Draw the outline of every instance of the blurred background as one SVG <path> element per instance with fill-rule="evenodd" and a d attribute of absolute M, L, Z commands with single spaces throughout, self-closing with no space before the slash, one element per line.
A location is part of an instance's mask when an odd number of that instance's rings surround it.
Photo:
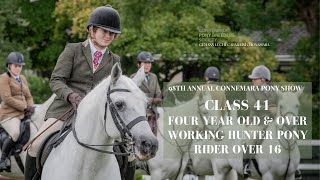
<path fill-rule="evenodd" d="M 84 41 L 87 37 L 86 26 L 89 15 L 96 7 L 111 4 L 119 13 L 121 17 L 121 35 L 112 44 L 109 49 L 120 56 L 124 73 L 129 75 L 137 71 L 136 56 L 141 51 L 149 51 L 154 55 L 156 60 L 152 68 L 153 72 L 158 75 L 162 86 L 165 81 L 174 83 L 195 81 L 196 82 L 203 81 L 204 70 L 209 66 L 216 66 L 221 70 L 223 82 L 249 82 L 247 76 L 256 65 L 264 64 L 272 70 L 272 82 L 312 82 L 313 105 L 312 109 L 313 139 L 319 139 L 319 107 L 320 103 L 319 82 L 319 0 L 173 0 L 41 0 L 0 0 L 0 73 L 5 72 L 5 61 L 8 54 L 12 51 L 21 51 L 26 59 L 26 66 L 24 72 L 28 79 L 33 97 L 36 103 L 42 103 L 52 95 L 48 85 L 48 81 L 57 59 L 67 43 Z M 227 37 L 219 37 L 217 42 L 261 42 L 270 44 L 264 47 L 206 46 L 199 45 L 203 40 L 199 36 L 204 30 L 221 30 L 233 36 Z M 315 156 L 319 157 L 319 147 L 317 147 Z"/>

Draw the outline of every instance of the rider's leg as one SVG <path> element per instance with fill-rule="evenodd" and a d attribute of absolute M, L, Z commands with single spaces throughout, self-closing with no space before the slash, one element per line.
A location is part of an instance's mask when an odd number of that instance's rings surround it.
<path fill-rule="evenodd" d="M 28 153 L 29 158 L 26 159 L 25 178 L 25 180 L 32 180 L 32 178 L 36 172 L 35 166 L 36 160 L 36 156 L 41 144 L 42 144 L 43 140 L 49 135 L 54 132 L 60 130 L 64 122 L 62 121 L 57 121 L 54 125 L 53 123 L 57 120 L 54 118 L 51 118 L 47 119 L 39 130 L 35 137 L 37 137 L 30 146 L 30 150 L 29 148 Z M 52 126 L 49 128 L 47 127 Z"/>
<path fill-rule="evenodd" d="M 9 120 L 3 120 L 4 122 L 0 124 L 6 131 L 10 136 L 15 143 L 18 139 L 20 134 L 20 128 L 21 120 L 17 118 L 12 118 Z"/>
<path fill-rule="evenodd" d="M 33 157 L 31 156 L 27 153 L 25 165 L 25 167 L 24 180 L 32 180 L 37 171 L 36 166 L 36 157 Z"/>
<path fill-rule="evenodd" d="M 2 152 L 0 166 L 0 171 L 6 170 L 5 171 L 11 172 L 11 167 L 10 156 L 10 152 L 15 143 L 10 136 L 6 138 L 3 144 L 2 148 Z"/>
<path fill-rule="evenodd" d="M 12 119 L 4 120 L 4 123 L 1 124 L 2 126 L 6 131 L 9 135 L 5 141 L 3 142 L 1 159 L 0 160 L 0 171 L 1 171 L 5 170 L 10 172 L 11 171 L 11 167 L 10 154 L 11 149 L 14 147 L 15 143 L 19 137 L 20 133 L 20 123 L 21 123 L 20 119 L 16 118 L 10 118 Z"/>

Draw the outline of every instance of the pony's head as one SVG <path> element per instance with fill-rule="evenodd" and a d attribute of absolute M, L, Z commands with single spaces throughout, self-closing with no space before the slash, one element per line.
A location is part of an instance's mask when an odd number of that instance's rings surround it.
<path fill-rule="evenodd" d="M 155 156 L 158 149 L 158 142 L 151 130 L 146 118 L 147 100 L 146 96 L 138 87 L 145 78 L 143 67 L 139 69 L 133 80 L 123 75 L 118 63 L 113 66 L 110 76 L 106 79 L 109 83 L 107 93 L 107 97 L 105 100 L 105 115 L 104 119 L 105 123 L 105 128 L 108 135 L 114 139 L 119 139 L 120 137 L 123 141 L 127 141 L 134 144 L 134 153 L 139 160 L 147 160 Z"/>
<path fill-rule="evenodd" d="M 295 116 L 297 116 L 299 113 L 300 104 L 299 99 L 300 95 L 302 94 L 304 89 L 303 88 L 299 91 L 295 92 L 289 92 L 291 91 L 286 92 L 276 91 L 276 93 L 278 97 L 278 111 L 277 116 L 288 117 L 289 117 L 288 119 L 289 120 L 294 118 L 289 118 Z M 283 124 L 289 129 L 293 129 L 295 126 L 291 125 L 295 123 L 292 123 L 291 121 L 290 125 L 287 123 Z"/>
<path fill-rule="evenodd" d="M 211 92 L 207 91 L 202 91 L 204 92 L 200 92 L 198 98 L 198 112 L 200 116 L 201 121 L 200 125 L 204 127 L 201 128 L 204 128 L 212 130 L 216 130 L 220 127 L 219 126 L 211 124 L 210 117 L 216 117 L 220 118 L 221 116 L 221 112 L 220 110 L 212 109 L 211 110 L 213 103 L 217 103 L 213 100 L 216 98 L 213 98 Z M 206 116 L 208 122 L 205 122 L 203 118 L 205 118 L 202 116 Z"/>

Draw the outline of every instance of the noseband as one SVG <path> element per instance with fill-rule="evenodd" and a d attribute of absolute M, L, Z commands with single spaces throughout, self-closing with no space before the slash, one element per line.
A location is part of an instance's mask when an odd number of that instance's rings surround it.
<path fill-rule="evenodd" d="M 109 110 L 110 112 L 115 125 L 119 131 L 121 136 L 121 142 L 116 142 L 111 144 L 101 145 L 92 145 L 83 143 L 78 139 L 77 134 L 75 128 L 75 121 L 73 124 L 72 130 L 75 138 L 78 143 L 79 144 L 84 147 L 95 151 L 103 153 L 119 155 L 124 156 L 130 156 L 130 155 L 134 156 L 134 146 L 133 148 L 134 143 L 132 135 L 130 131 L 130 129 L 138 123 L 142 121 L 147 121 L 146 116 L 140 116 L 136 118 L 130 122 L 126 125 L 120 116 L 115 106 L 110 97 L 110 95 L 114 92 L 132 92 L 127 89 L 112 89 L 111 91 L 110 86 L 109 86 L 107 94 L 107 100 L 105 104 L 104 121 L 104 127 L 106 132 L 106 124 L 107 114 L 108 104 L 109 106 Z M 94 146 L 119 146 L 121 145 L 125 146 L 128 152 L 126 153 L 122 153 L 110 151 L 101 150 L 101 149 L 94 148 Z"/>
<path fill-rule="evenodd" d="M 278 139 L 278 140 L 280 144 L 280 145 L 284 147 L 284 149 L 288 150 L 289 152 L 294 149 L 295 149 L 296 146 L 295 145 L 297 144 L 296 140 L 292 141 L 294 142 L 290 144 L 289 140 L 287 139 L 285 139 L 287 144 L 288 144 L 287 146 L 280 140 L 282 139 Z M 282 127 L 278 127 L 278 125 L 276 125 L 276 129 L 277 131 L 279 130 L 286 131 L 284 130 L 285 128 L 288 129 L 290 131 L 292 131 L 295 126 L 286 124 L 282 124 L 284 125 Z M 283 114 L 280 110 L 280 115 L 283 117 L 285 117 L 289 115 L 290 114 L 294 116 L 295 116 L 297 115 L 293 112 L 289 111 Z"/>

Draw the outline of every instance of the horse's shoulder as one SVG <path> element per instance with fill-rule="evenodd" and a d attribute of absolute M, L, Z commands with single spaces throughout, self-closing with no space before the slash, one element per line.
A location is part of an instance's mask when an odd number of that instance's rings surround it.
<path fill-rule="evenodd" d="M 135 73 L 133 74 L 132 75 L 131 73 L 130 78 L 132 78 L 137 74 Z"/>

